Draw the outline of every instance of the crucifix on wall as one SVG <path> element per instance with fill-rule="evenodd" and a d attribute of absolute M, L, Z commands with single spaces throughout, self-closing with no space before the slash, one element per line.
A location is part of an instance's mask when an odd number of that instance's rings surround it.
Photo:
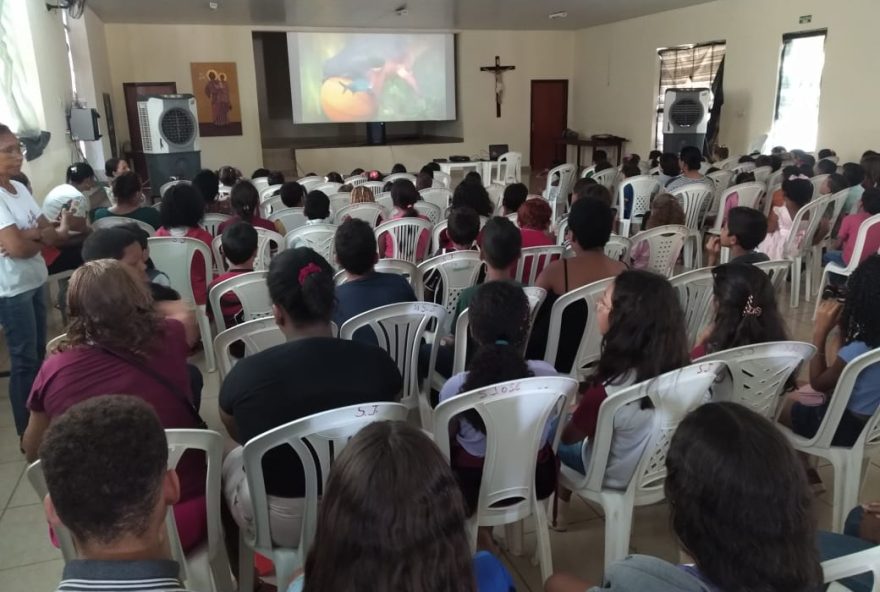
<path fill-rule="evenodd" d="M 494 73 L 495 79 L 496 114 L 497 119 L 501 117 L 501 105 L 504 91 L 503 74 L 506 71 L 514 70 L 516 66 L 504 66 L 500 64 L 500 57 L 495 55 L 495 62 L 494 66 L 487 66 L 479 68 L 481 71 Z"/>

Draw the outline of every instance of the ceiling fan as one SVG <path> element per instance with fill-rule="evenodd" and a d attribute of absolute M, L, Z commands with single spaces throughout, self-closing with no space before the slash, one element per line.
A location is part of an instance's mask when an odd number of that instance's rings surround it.
<path fill-rule="evenodd" d="M 57 4 L 51 4 L 47 2 L 46 5 L 47 10 L 67 10 L 69 18 L 77 19 L 83 16 L 86 0 L 57 0 Z"/>

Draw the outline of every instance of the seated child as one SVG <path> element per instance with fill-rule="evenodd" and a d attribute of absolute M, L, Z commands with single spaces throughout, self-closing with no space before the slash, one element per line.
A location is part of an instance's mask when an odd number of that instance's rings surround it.
<path fill-rule="evenodd" d="M 529 192 L 528 187 L 522 183 L 514 183 L 505 187 L 502 199 L 502 215 L 506 216 L 517 212 L 519 208 L 527 199 Z"/>
<path fill-rule="evenodd" d="M 792 228 L 794 218 L 800 209 L 810 202 L 813 192 L 813 185 L 806 176 L 789 177 L 783 183 L 782 188 L 784 199 L 784 205 L 773 207 L 768 218 L 768 235 L 757 248 L 758 251 L 767 254 L 772 261 L 786 258 L 788 254 L 784 252 L 787 240 L 793 231 L 797 233 L 797 243 L 801 240 L 807 229 L 808 221 L 803 220 L 799 229 Z"/>
<path fill-rule="evenodd" d="M 306 194 L 303 212 L 307 219 L 305 226 L 309 226 L 326 223 L 330 217 L 330 208 L 329 199 L 325 193 L 319 190 L 313 190 Z M 304 246 L 307 246 L 304 240 L 297 238 L 291 242 L 288 248 L 293 249 Z"/>
<path fill-rule="evenodd" d="M 721 247 L 731 248 L 730 263 L 742 263 L 751 264 L 770 260 L 767 255 L 755 250 L 760 243 L 765 239 L 767 232 L 767 220 L 761 212 L 753 208 L 741 207 L 734 207 L 729 212 L 727 220 L 722 227 L 720 236 L 709 237 L 706 246 L 708 253 L 707 266 L 718 265 Z"/>
<path fill-rule="evenodd" d="M 209 292 L 221 282 L 237 275 L 254 271 L 254 261 L 257 254 L 258 244 L 258 236 L 254 227 L 246 222 L 242 221 L 237 221 L 225 228 L 221 236 L 221 248 L 224 257 L 229 264 L 228 271 L 217 276 L 208 287 Z M 222 295 L 220 299 L 220 311 L 209 310 L 209 315 L 212 319 L 217 313 L 222 314 L 224 326 L 228 328 L 244 321 L 242 317 L 242 306 L 237 296 L 231 291 Z"/>
<path fill-rule="evenodd" d="M 823 265 L 833 262 L 843 266 L 848 265 L 851 260 L 859 230 L 864 221 L 876 214 L 880 213 L 880 188 L 869 188 L 864 191 L 861 197 L 859 211 L 844 217 L 833 249 L 823 254 Z M 875 225 L 868 231 L 859 263 L 880 250 L 880 225 Z"/>
<path fill-rule="evenodd" d="M 686 218 L 685 213 L 678 199 L 667 193 L 661 193 L 653 198 L 650 211 L 645 222 L 645 231 L 667 225 L 685 225 Z M 639 241 L 634 244 L 630 256 L 632 269 L 646 269 L 650 260 L 650 248 L 647 241 Z"/>

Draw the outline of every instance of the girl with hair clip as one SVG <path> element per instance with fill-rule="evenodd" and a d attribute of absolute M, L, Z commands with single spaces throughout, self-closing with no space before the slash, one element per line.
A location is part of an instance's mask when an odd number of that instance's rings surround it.
<path fill-rule="evenodd" d="M 413 205 L 422 199 L 412 182 L 406 179 L 397 179 L 392 183 L 391 196 L 394 207 L 389 221 L 405 218 L 419 218 L 429 220 L 426 216 L 420 215 Z M 392 238 L 387 232 L 379 237 L 379 251 L 383 258 L 393 258 L 395 250 L 392 242 Z M 431 237 L 429 231 L 424 230 L 419 238 L 416 250 L 416 258 L 419 262 L 425 260 Z"/>
<path fill-rule="evenodd" d="M 691 360 L 708 354 L 746 345 L 787 340 L 786 326 L 779 312 L 773 287 L 768 275 L 752 265 L 732 263 L 713 268 L 715 316 L 712 322 L 704 331 L 691 353 Z"/>
<path fill-rule="evenodd" d="M 558 453 L 561 462 L 583 474 L 586 470 L 582 450 L 596 434 L 600 407 L 605 399 L 626 388 L 689 364 L 684 314 L 675 291 L 667 279 L 654 273 L 638 270 L 628 270 L 618 275 L 597 304 L 597 327 L 603 336 L 601 354 L 595 373 L 585 384 L 581 400 L 563 431 Z M 605 487 L 625 490 L 639 461 L 645 443 L 652 433 L 653 410 L 649 399 L 625 405 L 614 417 L 614 432 L 604 479 Z M 553 527 L 558 530 L 565 530 L 567 509 L 571 491 L 560 490 L 557 516 Z"/>
<path fill-rule="evenodd" d="M 253 226 L 276 232 L 278 231 L 274 223 L 259 216 L 259 206 L 260 200 L 258 191 L 250 181 L 240 180 L 232 188 L 230 198 L 230 205 L 234 215 L 219 225 L 217 231 L 220 235 L 227 227 L 239 221 L 243 221 Z"/>
<path fill-rule="evenodd" d="M 467 533 L 466 508 L 448 463 L 427 435 L 404 422 L 375 422 L 360 430 L 339 455 L 331 470 L 320 508 L 317 532 L 305 565 L 304 575 L 292 582 L 288 592 L 360 591 L 393 592 L 511 592 L 514 588 L 511 576 L 497 558 L 483 550 L 472 556 Z"/>
<path fill-rule="evenodd" d="M 523 353 L 529 329 L 529 305 L 523 289 L 509 281 L 491 281 L 479 287 L 469 306 L 469 331 L 478 348 L 468 366 L 468 371 L 453 376 L 444 385 L 438 397 L 441 402 L 463 393 L 506 381 L 537 376 L 557 376 L 556 368 L 541 360 L 524 360 Z M 476 512 L 486 447 L 486 428 L 478 413 L 472 410 L 461 415 L 449 428 L 455 434 L 451 463 L 467 503 L 469 516 Z M 544 445 L 539 453 L 536 471 L 536 492 L 539 499 L 549 497 L 556 487 L 556 464 L 549 440 L 552 434 L 552 422 L 548 422 L 544 434 Z M 478 535 L 478 545 L 483 548 L 496 551 L 490 528 L 481 526 Z"/>
<path fill-rule="evenodd" d="M 785 247 L 786 242 L 793 231 L 802 238 L 806 231 L 807 220 L 802 222 L 802 228 L 792 229 L 793 220 L 800 209 L 810 202 L 813 192 L 813 186 L 809 179 L 802 175 L 796 176 L 792 175 L 782 183 L 782 188 L 784 203 L 780 206 L 774 206 L 768 217 L 768 235 L 756 250 L 765 253 L 772 260 L 778 260 L 786 258 Z"/>

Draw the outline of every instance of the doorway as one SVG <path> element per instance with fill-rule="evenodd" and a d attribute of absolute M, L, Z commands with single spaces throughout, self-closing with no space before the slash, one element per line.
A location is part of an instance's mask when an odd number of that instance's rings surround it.
<path fill-rule="evenodd" d="M 137 103 L 139 99 L 150 95 L 169 94 L 177 94 L 176 82 L 161 82 L 157 83 L 143 82 L 134 82 L 132 83 L 123 83 L 124 95 L 131 148 L 131 152 L 123 153 L 122 157 L 128 161 L 131 168 L 144 180 L 148 180 L 148 172 L 143 147 Z"/>
<path fill-rule="evenodd" d="M 568 80 L 531 80 L 531 89 L 530 166 L 534 175 L 566 161 L 566 145 L 560 142 L 567 127 L 568 95 Z"/>

